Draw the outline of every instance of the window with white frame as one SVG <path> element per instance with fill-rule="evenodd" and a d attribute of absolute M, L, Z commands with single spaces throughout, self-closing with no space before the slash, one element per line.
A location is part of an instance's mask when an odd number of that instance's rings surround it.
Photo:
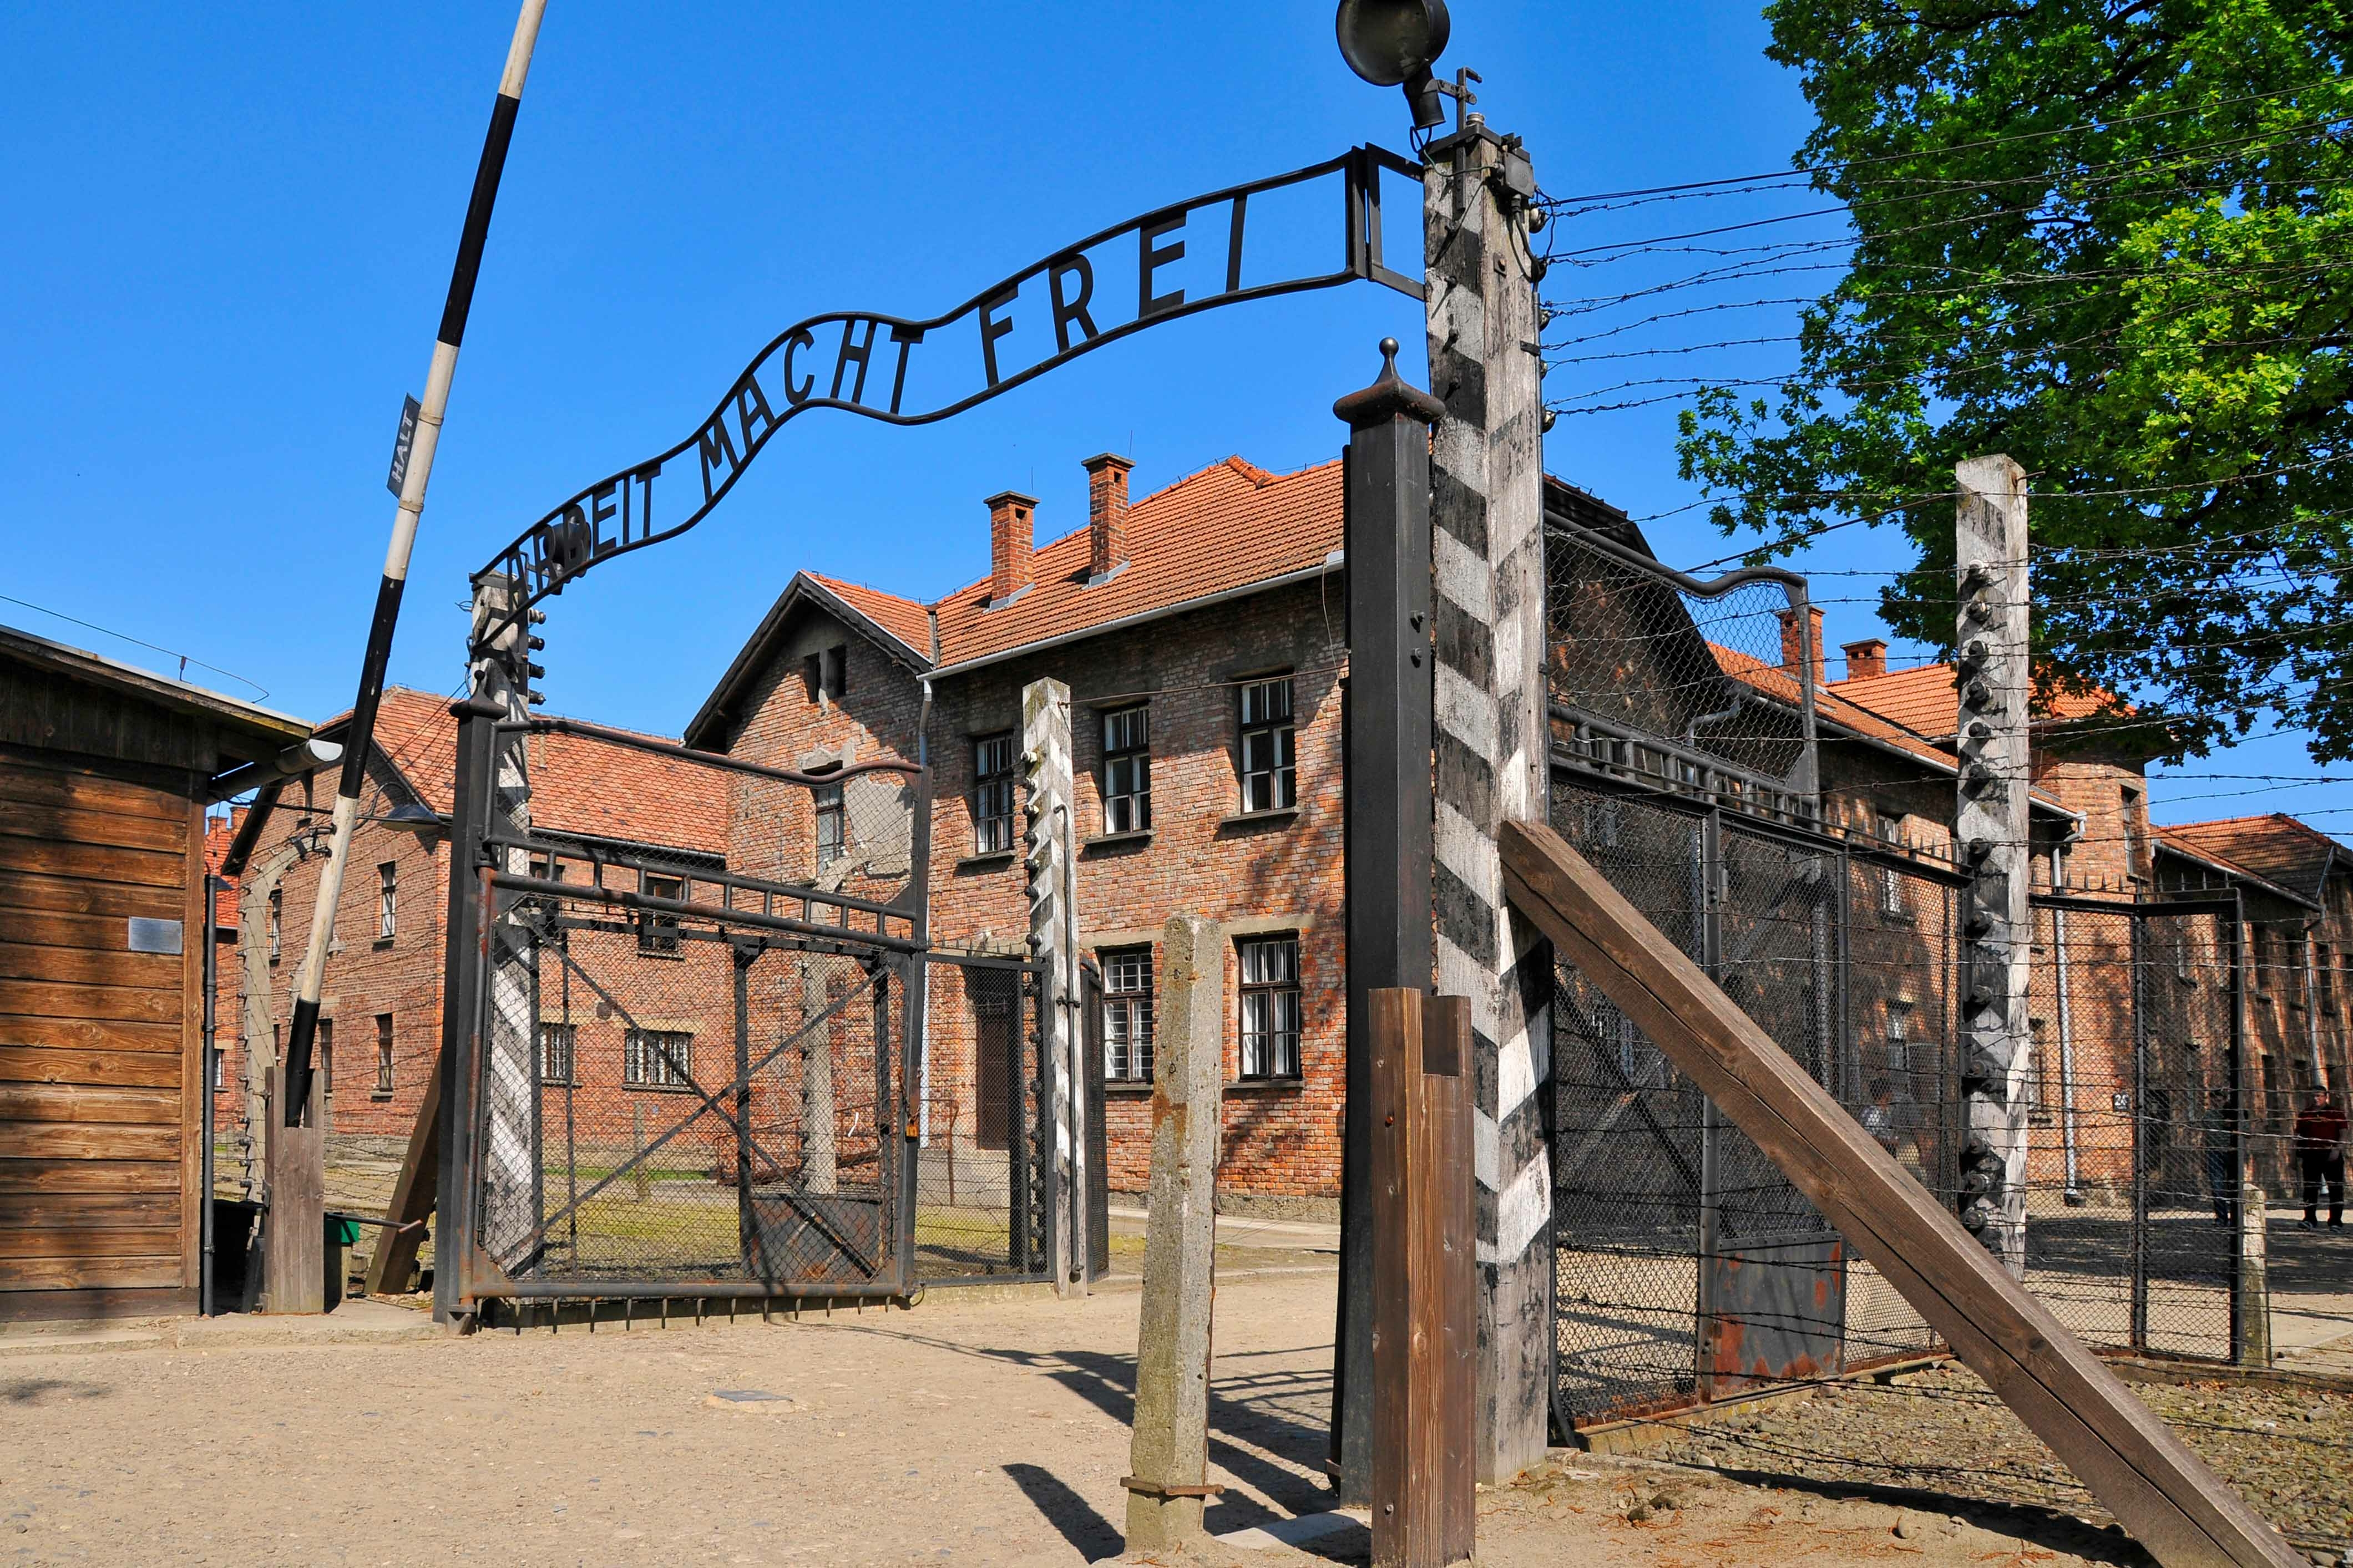
<path fill-rule="evenodd" d="M 1244 939 L 1240 942 L 1241 1045 L 1239 1078 L 1244 1080 L 1274 1080 L 1297 1079 L 1301 1072 L 1302 1000 L 1299 982 L 1298 942 L 1294 935 Z"/>
<path fill-rule="evenodd" d="M 272 963 L 280 963 L 281 956 L 281 922 L 283 905 L 283 889 L 272 889 L 268 896 L 266 928 L 268 961 Z"/>
<path fill-rule="evenodd" d="M 1912 1004 L 1908 1001 L 1890 1000 L 1885 1005 L 1886 1066 L 1891 1072 L 1907 1073 L 1911 1067 Z"/>
<path fill-rule="evenodd" d="M 564 1023 L 542 1023 L 539 1026 L 540 1075 L 543 1084 L 565 1085 L 575 1083 L 576 1026 Z"/>
<path fill-rule="evenodd" d="M 1106 1080 L 1113 1082 L 1149 1082 L 1154 1073 L 1154 1005 L 1152 949 L 1145 947 L 1103 952 L 1100 956 L 1103 978 L 1103 1019 Z"/>
<path fill-rule="evenodd" d="M 396 926 L 396 865 L 387 862 L 379 865 L 378 913 L 378 941 L 389 941 L 395 936 Z"/>
<path fill-rule="evenodd" d="M 1103 772 L 1101 784 L 1103 811 L 1103 830 L 1107 835 L 1144 831 L 1151 827 L 1149 710 L 1140 706 L 1103 714 Z"/>
<path fill-rule="evenodd" d="M 1285 676 L 1247 682 L 1240 689 L 1239 713 L 1242 810 L 1245 814 L 1288 808 L 1296 805 L 1295 757 L 1292 678 Z"/>
<path fill-rule="evenodd" d="M 1014 813 L 1016 741 L 1010 732 L 977 738 L 974 742 L 975 795 L 974 798 L 975 853 L 984 855 L 1009 852 L 1014 848 Z"/>
<path fill-rule="evenodd" d="M 671 1089 L 687 1087 L 691 1081 L 692 1034 L 682 1031 L 643 1029 L 629 1029 L 625 1036 L 624 1083 L 638 1088 Z"/>

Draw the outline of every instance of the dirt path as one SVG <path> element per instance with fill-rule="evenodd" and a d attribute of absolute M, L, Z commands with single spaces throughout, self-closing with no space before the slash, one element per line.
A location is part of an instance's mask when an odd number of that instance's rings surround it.
<path fill-rule="evenodd" d="M 1137 1297 L 1121 1292 L 1071 1305 L 1033 1299 L 954 1300 L 942 1291 L 913 1311 L 843 1313 L 795 1324 L 582 1330 L 370 1344 L 208 1345 L 9 1353 L 0 1359 L 0 1563 L 85 1562 L 263 1563 L 1082 1563 L 1118 1555 Z M 1930 1563 L 2137 1562 L 2084 1528 L 1992 1510 L 1956 1528 L 1943 1515 L 1706 1479 L 1628 1461 L 1566 1454 L 1526 1485 L 1482 1497 L 1482 1562 L 1501 1568 L 1577 1563 L 1813 1564 L 1896 1557 Z M 1229 1489 L 1209 1514 L 1213 1530 L 1231 1532 L 1321 1510 L 1333 1274 L 1307 1265 L 1220 1284 L 1213 1459 Z M 1246 1552 L 1219 1544 L 1201 1555 L 1218 1564 L 1313 1561 L 1282 1549 Z M 1362 1561 L 1366 1534 L 1352 1525 L 1314 1543 L 1324 1557 Z"/>

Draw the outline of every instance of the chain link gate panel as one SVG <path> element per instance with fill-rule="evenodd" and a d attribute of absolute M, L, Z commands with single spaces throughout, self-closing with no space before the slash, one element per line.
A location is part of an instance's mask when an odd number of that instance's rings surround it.
<path fill-rule="evenodd" d="M 2030 1089 L 2028 1285 L 2081 1337 L 2099 1347 L 2189 1359 L 2232 1360 L 2242 1331 L 2238 1321 L 2240 1184 L 2247 1159 L 2235 907 L 2174 907 L 2038 896 L 2031 1006 L 2037 1064 Z"/>

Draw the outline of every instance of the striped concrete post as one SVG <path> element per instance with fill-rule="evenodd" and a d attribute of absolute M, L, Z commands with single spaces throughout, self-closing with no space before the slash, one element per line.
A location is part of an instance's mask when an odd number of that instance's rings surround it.
<path fill-rule="evenodd" d="M 1030 955 L 1045 966 L 1045 1029 L 1039 1047 L 1041 1059 L 1053 1063 L 1051 1103 L 1040 1109 L 1049 1121 L 1050 1172 L 1054 1194 L 1053 1266 L 1057 1292 L 1069 1297 L 1087 1294 L 1087 1096 L 1082 1091 L 1083 1037 L 1077 1016 L 1079 959 L 1075 894 L 1071 707 L 1070 689 L 1058 680 L 1041 679 L 1025 686 L 1022 696 L 1022 756 L 1026 787 L 1026 858 Z"/>
<path fill-rule="evenodd" d="M 1544 1089 L 1552 1071 L 1548 1012 L 1554 969 L 1549 944 L 1506 903 L 1496 837 L 1504 820 L 1546 818 L 1549 770 L 1543 668 L 1546 630 L 1542 519 L 1542 405 L 1535 288 L 1523 205 L 1506 181 L 1527 175 L 1525 156 L 1470 115 L 1462 131 L 1430 148 L 1424 203 L 1430 390 L 1445 405 L 1431 459 L 1436 665 L 1434 878 L 1438 992 L 1469 998 L 1474 1047 L 1473 1147 L 1479 1268 L 1476 1474 L 1482 1482 L 1506 1480 L 1545 1457 L 1553 1376 L 1555 1269 Z"/>

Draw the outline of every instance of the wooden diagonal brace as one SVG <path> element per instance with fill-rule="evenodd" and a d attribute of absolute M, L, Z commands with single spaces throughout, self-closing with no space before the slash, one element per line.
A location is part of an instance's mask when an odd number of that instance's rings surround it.
<path fill-rule="evenodd" d="M 1506 894 L 1788 1178 L 2167 1568 L 2295 1568 L 2301 1558 L 1907 1173 L 1840 1104 L 1548 826 L 1511 822 L 1501 837 Z"/>

